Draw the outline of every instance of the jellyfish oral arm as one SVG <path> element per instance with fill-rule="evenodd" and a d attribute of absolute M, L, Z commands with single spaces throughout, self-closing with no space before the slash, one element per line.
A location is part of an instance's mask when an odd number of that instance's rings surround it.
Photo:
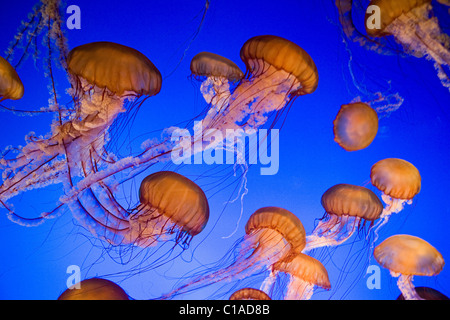
<path fill-rule="evenodd" d="M 287 287 L 287 291 L 284 298 L 286 300 L 310 300 L 310 299 L 314 292 L 314 284 L 311 284 L 299 278 L 292 275 L 289 275 L 290 279 L 288 284 Z"/>
<path fill-rule="evenodd" d="M 391 271 L 391 275 L 394 277 L 399 277 L 397 283 L 398 286 L 405 300 L 423 300 L 418 294 L 413 284 L 412 285 L 413 276 L 411 275 L 405 275 L 396 273 Z"/>
<path fill-rule="evenodd" d="M 312 233 L 306 236 L 306 245 L 303 252 L 307 252 L 320 247 L 333 246 L 337 246 L 343 243 L 352 236 L 357 229 L 361 219 L 360 217 L 348 216 L 342 216 L 330 215 L 330 217 L 319 221 L 318 225 L 315 228 Z"/>

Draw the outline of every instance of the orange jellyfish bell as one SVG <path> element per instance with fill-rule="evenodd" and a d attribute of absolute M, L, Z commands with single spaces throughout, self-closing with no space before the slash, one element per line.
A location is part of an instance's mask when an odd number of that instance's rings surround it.
<path fill-rule="evenodd" d="M 147 57 L 137 50 L 123 45 L 111 42 L 94 42 L 79 46 L 71 50 L 68 56 L 68 72 L 77 79 L 77 86 L 85 84 L 79 83 L 82 78 L 88 83 L 102 89 L 107 89 L 111 92 L 119 96 L 131 93 L 135 95 L 156 95 L 161 89 L 162 78 L 159 71 Z"/>
<path fill-rule="evenodd" d="M 363 149 L 369 146 L 375 138 L 378 131 L 378 116 L 375 110 L 365 103 L 359 102 L 347 104 L 342 106 L 333 123 L 334 125 L 334 132 L 335 140 L 341 147 L 347 151 L 354 151 Z"/>
<path fill-rule="evenodd" d="M 24 92 L 24 88 L 23 84 L 16 71 L 7 60 L 0 56 L 0 101 L 8 99 L 15 100 L 22 99 Z"/>
<path fill-rule="evenodd" d="M 58 298 L 58 300 L 129 300 L 129 298 L 125 291 L 118 285 L 112 281 L 100 278 L 92 278 L 84 280 L 77 284 L 73 287 L 69 288 L 62 293 Z"/>
<path fill-rule="evenodd" d="M 250 288 L 245 288 L 238 290 L 231 295 L 229 299 L 230 300 L 271 300 L 271 298 L 264 292 L 258 289 Z"/>
<path fill-rule="evenodd" d="M 247 222 L 245 230 L 248 235 L 259 231 L 265 229 L 273 230 L 282 236 L 285 242 L 290 245 L 291 251 L 295 253 L 299 253 L 304 249 L 305 243 L 305 230 L 300 220 L 291 212 L 285 209 L 277 207 L 263 207 L 254 212 Z"/>
<path fill-rule="evenodd" d="M 195 55 L 191 61 L 190 68 L 191 71 L 194 76 L 215 77 L 219 78 L 222 77 L 234 82 L 240 80 L 244 75 L 238 66 L 232 61 L 224 57 L 214 53 L 206 52 L 201 52 Z"/>
<path fill-rule="evenodd" d="M 187 235 L 189 239 L 202 231 L 206 224 L 209 218 L 209 205 L 206 197 L 203 191 L 199 186 L 189 179 L 177 173 L 169 171 L 160 171 L 152 174 L 146 177 L 141 183 L 139 192 L 140 204 L 136 212 L 129 217 L 130 225 L 127 237 L 128 242 L 134 243 L 141 246 L 147 246 L 152 245 L 158 240 L 163 240 L 172 234 L 177 233 L 177 241 L 179 241 L 183 235 Z"/>
<path fill-rule="evenodd" d="M 372 184 L 385 194 L 396 199 L 405 199 L 409 200 L 419 193 L 421 186 L 421 177 L 417 168 L 409 162 L 402 159 L 392 158 L 388 158 L 379 161 L 372 166 L 370 175 Z"/>
<path fill-rule="evenodd" d="M 389 237 L 377 246 L 374 251 L 374 256 L 379 264 L 390 271 L 392 276 L 399 277 L 398 285 L 405 299 L 421 299 L 416 292 L 412 283 L 412 279 L 414 275 L 427 276 L 434 276 L 440 273 L 445 263 L 443 258 L 440 252 L 425 240 L 415 236 L 401 234 Z"/>
<path fill-rule="evenodd" d="M 268 35 L 264 35 L 254 37 L 246 41 L 242 48 L 240 53 L 242 61 L 246 64 L 248 70 L 253 76 L 257 76 L 265 72 L 268 64 L 278 70 L 283 70 L 288 74 L 293 75 L 301 86 L 300 88 L 291 92 L 292 95 L 302 95 L 309 94 L 315 91 L 318 85 L 318 73 L 317 68 L 312 58 L 306 51 L 296 44 L 288 40 L 278 36 Z"/>

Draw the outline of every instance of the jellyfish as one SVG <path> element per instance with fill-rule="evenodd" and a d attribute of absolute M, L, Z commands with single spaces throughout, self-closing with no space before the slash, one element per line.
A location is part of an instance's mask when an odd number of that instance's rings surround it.
<path fill-rule="evenodd" d="M 264 292 L 258 289 L 252 288 L 244 288 L 234 292 L 230 297 L 229 300 L 271 300 L 271 298 Z"/>
<path fill-rule="evenodd" d="M 369 146 L 376 136 L 378 129 L 378 117 L 376 111 L 368 105 L 364 103 L 351 103 L 340 106 L 341 108 L 334 121 L 334 132 L 335 140 L 341 147 L 347 151 L 355 151 L 363 149 Z"/>
<path fill-rule="evenodd" d="M 328 290 L 331 288 L 327 270 L 319 260 L 302 253 L 292 256 L 285 260 L 281 260 L 274 264 L 272 268 L 275 273 L 283 273 L 289 276 L 289 281 L 287 285 L 287 290 L 284 296 L 284 300 L 309 300 L 314 292 L 315 288 L 322 288 Z"/>
<path fill-rule="evenodd" d="M 405 203 L 410 204 L 412 203 L 412 199 L 418 194 L 421 188 L 421 177 L 417 168 L 409 162 L 402 159 L 392 158 L 387 158 L 377 162 L 372 166 L 370 175 L 372 184 L 382 192 L 381 198 L 385 203 L 386 205 L 375 228 L 375 233 L 387 222 L 393 213 L 397 213 L 403 210 Z"/>
<path fill-rule="evenodd" d="M 70 287 L 63 292 L 58 298 L 58 300 L 129 300 L 129 297 L 123 289 L 117 284 L 109 280 L 100 278 L 91 278 L 82 281 Z"/>
<path fill-rule="evenodd" d="M 441 30 L 438 19 L 433 14 L 431 0 L 420 0 L 416 1 L 408 0 L 373 0 L 368 4 L 364 19 L 366 36 L 356 29 L 352 16 L 352 0 L 337 0 L 336 4 L 339 10 L 339 17 L 345 34 L 352 40 L 369 49 L 385 54 L 398 53 L 396 49 L 390 50 L 386 37 L 391 36 L 402 46 L 405 53 L 419 58 L 423 57 L 433 62 L 439 78 L 443 86 L 450 89 L 450 81 L 448 71 L 450 63 L 450 37 Z"/>
<path fill-rule="evenodd" d="M 426 300 L 450 300 L 450 298 L 445 295 L 437 290 L 432 288 L 426 287 L 415 287 L 414 289 L 421 299 Z M 401 293 L 397 298 L 396 300 L 405 300 L 405 297 Z"/>
<path fill-rule="evenodd" d="M 159 243 L 172 241 L 186 250 L 192 238 L 203 230 L 209 218 L 209 206 L 208 201 L 202 189 L 195 183 L 184 176 L 172 171 L 160 171 L 149 175 L 142 180 L 139 191 L 140 204 L 135 208 L 125 211 L 118 207 L 117 212 L 109 210 L 107 215 L 96 215 L 95 211 L 86 213 L 82 211 L 75 216 L 90 232 L 116 246 L 129 244 L 145 248 L 155 246 Z"/>
<path fill-rule="evenodd" d="M 368 221 L 372 225 L 374 221 L 380 217 L 383 209 L 383 205 L 376 195 L 370 190 L 364 187 L 347 184 L 337 184 L 326 191 L 322 196 L 321 203 L 325 210 L 325 214 L 311 233 L 306 236 L 306 245 L 303 251 L 306 252 L 321 247 L 340 245 L 348 239 L 357 231 L 363 228 Z"/>
<path fill-rule="evenodd" d="M 215 106 L 222 107 L 226 104 L 231 93 L 230 92 L 229 82 L 238 82 L 243 78 L 244 74 L 234 62 L 226 58 L 216 54 L 208 52 L 200 52 L 191 59 L 190 69 L 193 77 L 202 81 L 200 90 L 207 103 Z"/>
<path fill-rule="evenodd" d="M 7 99 L 16 100 L 21 99 L 24 93 L 24 89 L 23 84 L 16 71 L 7 60 L 0 56 L 0 102 Z"/>
<path fill-rule="evenodd" d="M 189 283 L 183 284 L 169 293 L 164 295 L 161 299 L 170 299 L 178 295 L 187 293 L 193 290 L 197 289 L 223 281 L 230 282 L 235 280 L 244 279 L 253 275 L 268 272 L 273 264 L 294 254 L 300 253 L 303 249 L 305 245 L 305 230 L 300 220 L 292 213 L 285 209 L 277 207 L 264 207 L 255 211 L 250 217 L 246 224 L 245 229 L 246 235 L 239 240 L 235 248 L 233 248 L 235 260 L 230 264 L 225 266 L 220 265 L 218 270 L 201 275 L 193 277 Z"/>
<path fill-rule="evenodd" d="M 392 236 L 386 239 L 375 248 L 374 253 L 374 257 L 381 266 L 388 269 L 393 277 L 399 277 L 397 284 L 405 300 L 422 300 L 416 291 L 412 282 L 415 275 L 420 276 L 435 276 L 440 273 L 445 263 L 443 258 L 439 251 L 426 241 L 416 236 L 399 234 Z"/>
<path fill-rule="evenodd" d="M 73 48 L 68 56 L 68 69 L 72 86 L 71 92 L 77 109 L 65 118 L 61 116 L 52 123 L 51 132 L 47 137 L 28 136 L 26 145 L 18 150 L 18 156 L 8 159 L 4 156 L 1 160 L 4 181 L 0 188 L 0 202 L 9 212 L 9 218 L 15 222 L 28 226 L 41 223 L 55 212 L 44 213 L 41 217 L 30 219 L 21 218 L 5 201 L 21 192 L 63 182 L 66 193 L 75 192 L 67 201 L 77 200 L 78 192 L 72 190 L 78 180 L 88 182 L 82 191 L 92 186 L 89 178 L 116 162 L 115 156 L 106 150 L 105 144 L 108 140 L 108 130 L 118 115 L 135 105 L 140 105 L 150 96 L 157 94 L 161 87 L 161 75 L 151 61 L 145 56 L 135 49 L 111 42 L 93 42 Z M 103 188 L 109 189 L 103 178 Z M 65 204 L 61 202 L 55 210 L 60 208 Z"/>

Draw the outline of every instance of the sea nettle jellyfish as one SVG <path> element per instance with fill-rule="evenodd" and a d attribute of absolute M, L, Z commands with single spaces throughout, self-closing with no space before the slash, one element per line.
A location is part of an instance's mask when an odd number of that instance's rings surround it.
<path fill-rule="evenodd" d="M 375 232 L 377 233 L 380 227 L 387 223 L 390 217 L 393 213 L 397 213 L 403 210 L 405 203 L 410 204 L 412 203 L 412 199 L 418 194 L 421 188 L 421 177 L 417 168 L 412 164 L 402 159 L 392 158 L 387 158 L 377 162 L 372 166 L 370 175 L 372 184 L 382 192 L 381 198 L 386 204 L 384 209 L 376 226 Z"/>
<path fill-rule="evenodd" d="M 201 52 L 194 56 L 191 61 L 190 68 L 193 78 L 200 80 L 202 82 L 200 90 L 207 103 L 217 107 L 219 109 L 228 103 L 228 99 L 230 95 L 230 82 L 233 83 L 240 81 L 244 75 L 240 68 L 232 61 L 215 53 L 205 52 Z"/>
<path fill-rule="evenodd" d="M 397 284 L 405 300 L 422 300 L 412 284 L 413 276 L 435 276 L 440 273 L 445 263 L 443 258 L 439 251 L 426 241 L 418 237 L 407 235 L 395 235 L 386 239 L 375 248 L 374 253 L 374 257 L 381 266 L 388 269 L 393 277 L 399 277 Z"/>
<path fill-rule="evenodd" d="M 328 290 L 331 288 L 327 270 L 320 261 L 305 254 L 300 253 L 278 262 L 273 265 L 273 272 L 288 274 L 289 279 L 284 297 L 285 300 L 309 300 L 313 294 L 316 288 L 322 288 Z"/>
<path fill-rule="evenodd" d="M 102 182 L 100 186 L 104 192 L 112 194 L 107 184 L 103 179 L 119 171 L 114 155 L 109 154 L 105 147 L 108 137 L 108 130 L 118 115 L 135 105 L 140 105 L 147 97 L 157 94 L 161 87 L 161 75 L 151 61 L 141 53 L 135 49 L 111 42 L 94 42 L 74 48 L 68 56 L 68 69 L 72 86 L 71 93 L 75 102 L 75 111 L 66 118 L 58 117 L 52 124 L 51 133 L 45 138 L 29 135 L 25 146 L 21 148 L 15 158 L 1 160 L 4 181 L 0 188 L 0 200 L 4 207 L 8 209 L 11 220 L 24 225 L 33 225 L 41 223 L 43 219 L 52 216 L 55 212 L 48 212 L 36 219 L 25 219 L 16 214 L 13 209 L 5 201 L 21 192 L 63 182 L 67 199 L 57 205 L 56 211 L 68 202 L 75 201 L 82 212 L 87 210 L 80 202 L 79 193 L 88 189 L 96 182 Z M 79 189 L 75 185 L 79 179 L 83 182 Z M 93 190 L 89 190 L 84 194 L 90 197 Z M 98 208 L 104 207 L 99 204 Z"/>
<path fill-rule="evenodd" d="M 18 75 L 16 71 L 9 62 L 0 56 L 0 102 L 7 99 L 13 100 L 17 100 L 22 98 L 24 93 L 24 88 L 21 80 Z"/>
<path fill-rule="evenodd" d="M 82 281 L 70 287 L 63 292 L 58 298 L 58 300 L 129 300 L 129 297 L 123 289 L 117 284 L 109 280 L 100 278 L 91 278 Z"/>
<path fill-rule="evenodd" d="M 264 292 L 258 289 L 250 288 L 245 288 L 238 290 L 231 295 L 229 299 L 230 300 L 271 300 L 271 298 Z"/>
<path fill-rule="evenodd" d="M 250 217 L 246 224 L 245 229 L 246 235 L 241 239 L 233 250 L 233 255 L 234 261 L 229 265 L 225 266 L 221 265 L 218 270 L 194 277 L 189 283 L 182 285 L 176 289 L 162 297 L 164 299 L 170 299 L 178 295 L 187 293 L 193 290 L 197 289 L 223 281 L 231 282 L 229 281 L 244 279 L 250 276 L 266 272 L 270 270 L 272 265 L 281 260 L 301 252 L 305 245 L 305 230 L 300 220 L 292 213 L 285 209 L 277 207 L 264 207 L 254 212 Z"/>
<path fill-rule="evenodd" d="M 363 149 L 369 146 L 374 139 L 378 131 L 378 116 L 375 110 L 365 103 L 358 102 L 342 105 L 333 123 L 334 125 L 334 139 L 345 151 L 355 151 Z"/>
<path fill-rule="evenodd" d="M 303 252 L 306 252 L 316 248 L 330 246 L 336 246 L 341 244 L 351 237 L 355 232 L 363 228 L 367 222 L 372 225 L 375 220 L 379 218 L 383 209 L 383 205 L 376 195 L 370 190 L 364 187 L 347 184 L 338 184 L 328 189 L 322 196 L 321 203 L 325 210 L 325 214 L 314 229 L 312 233 L 306 236 L 306 245 Z"/>
<path fill-rule="evenodd" d="M 175 172 L 167 171 L 162 171 L 151 174 L 142 180 L 139 191 L 140 204 L 134 209 L 127 211 L 117 208 L 117 212 L 108 210 L 106 215 L 95 215 L 95 211 L 84 214 L 76 215 L 77 219 L 97 237 L 103 238 L 113 245 L 126 245 L 131 244 L 135 246 L 146 247 L 155 246 L 159 243 L 171 241 L 176 245 L 180 245 L 183 249 L 187 248 L 192 238 L 203 230 L 209 218 L 209 205 L 203 190 L 191 180 Z"/>

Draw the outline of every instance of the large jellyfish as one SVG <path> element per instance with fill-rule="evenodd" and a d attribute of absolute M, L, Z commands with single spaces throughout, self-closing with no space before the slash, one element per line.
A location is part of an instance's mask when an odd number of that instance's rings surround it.
<path fill-rule="evenodd" d="M 331 287 L 327 271 L 321 262 L 316 259 L 305 254 L 301 253 L 290 257 L 288 259 L 282 260 L 274 264 L 272 268 L 275 273 L 283 273 L 289 276 L 289 281 L 286 287 L 286 291 L 284 295 L 284 300 L 309 300 L 313 294 L 316 287 L 322 288 L 329 290 Z"/>
<path fill-rule="evenodd" d="M 270 271 L 272 265 L 281 260 L 301 252 L 305 245 L 305 230 L 300 220 L 292 213 L 285 209 L 277 207 L 264 207 L 254 212 L 250 217 L 246 224 L 245 229 L 246 235 L 240 240 L 235 248 L 233 248 L 235 260 L 229 265 L 225 266 L 221 265 L 219 270 L 195 277 L 188 283 L 184 284 L 162 297 L 164 299 L 169 299 L 182 294 L 222 281 L 230 281 L 242 279 L 253 275 Z"/>
<path fill-rule="evenodd" d="M 43 213 L 41 217 L 28 219 L 15 213 L 13 207 L 8 205 L 5 201 L 21 192 L 55 183 L 63 183 L 67 194 L 74 192 L 67 201 L 77 200 L 78 192 L 74 187 L 78 178 L 85 182 L 82 191 L 91 187 L 90 177 L 115 163 L 115 157 L 106 151 L 105 144 L 108 140 L 108 130 L 118 114 L 126 111 L 126 105 L 140 104 L 148 97 L 159 92 L 161 85 L 161 75 L 151 61 L 139 51 L 119 44 L 108 42 L 94 42 L 74 48 L 68 56 L 68 68 L 72 87 L 71 91 L 76 107 L 76 112 L 70 114 L 66 117 L 61 116 L 53 122 L 50 134 L 44 138 L 30 135 L 26 145 L 18 150 L 18 155 L 8 159 L 4 157 L 1 161 L 4 181 L 0 188 L 0 200 L 3 206 L 9 210 L 9 219 L 24 225 L 34 225 L 42 222 L 63 206 L 64 200 L 51 212 Z M 103 178 L 101 187 L 107 191 L 108 187 Z M 78 203 L 82 210 L 86 211 L 82 204 Z"/>
<path fill-rule="evenodd" d="M 175 172 L 167 171 L 162 171 L 151 174 L 142 180 L 139 191 L 140 204 L 136 208 L 126 211 L 119 207 L 105 215 L 95 215 L 95 211 L 91 212 L 81 212 L 75 216 L 91 233 L 105 239 L 113 245 L 122 245 L 132 244 L 136 246 L 145 247 L 155 246 L 161 242 L 173 241 L 174 243 L 186 248 L 192 238 L 203 230 L 209 218 L 209 208 L 208 201 L 202 189 L 191 180 Z"/>
<path fill-rule="evenodd" d="M 334 125 L 334 132 L 335 140 L 341 147 L 347 151 L 355 151 L 363 149 L 369 146 L 374 139 L 378 131 L 378 116 L 375 110 L 365 103 L 358 102 L 342 105 L 333 123 Z"/>
<path fill-rule="evenodd" d="M 450 37 L 441 30 L 438 19 L 433 14 L 431 0 L 373 0 L 368 4 L 364 21 L 367 36 L 358 31 L 353 21 L 352 12 L 352 0 L 337 0 L 336 4 L 339 10 L 339 18 L 345 33 L 349 38 L 367 48 L 382 53 L 388 53 L 395 52 L 395 50 L 385 50 L 389 47 L 388 42 L 382 39 L 392 35 L 396 42 L 402 45 L 404 51 L 408 54 L 417 57 L 424 57 L 433 62 L 439 78 L 444 86 L 450 89 L 450 82 L 448 70 L 450 63 Z"/>
<path fill-rule="evenodd" d="M 382 192 L 381 198 L 386 204 L 384 209 L 376 226 L 375 233 L 387 222 L 393 213 L 397 213 L 403 210 L 405 203 L 410 204 L 412 203 L 412 199 L 418 194 L 421 188 L 421 177 L 417 168 L 409 162 L 402 159 L 392 158 L 387 158 L 377 162 L 372 166 L 370 175 L 372 184 Z"/>
<path fill-rule="evenodd" d="M 70 287 L 63 292 L 58 298 L 58 300 L 129 300 L 129 297 L 126 293 L 120 286 L 113 282 L 109 280 L 100 278 L 91 278 L 82 281 Z"/>
<path fill-rule="evenodd" d="M 375 248 L 374 253 L 374 257 L 381 266 L 388 269 L 393 277 L 399 277 L 397 284 L 405 300 L 421 300 L 412 283 L 413 276 L 417 275 L 422 276 L 434 276 L 440 273 L 445 263 L 443 258 L 439 251 L 426 241 L 418 237 L 409 235 L 395 235 L 386 239 Z"/>
<path fill-rule="evenodd" d="M 330 246 L 336 246 L 341 244 L 351 237 L 354 233 L 362 228 L 368 222 L 372 225 L 374 221 L 380 217 L 383 209 L 383 205 L 376 195 L 370 190 L 364 187 L 347 184 L 337 184 L 326 191 L 322 196 L 321 203 L 325 210 L 325 214 L 311 233 L 306 236 L 306 245 L 303 252 L 306 252 L 316 248 Z"/>
<path fill-rule="evenodd" d="M 244 288 L 234 292 L 230 297 L 229 300 L 271 300 L 271 298 L 264 292 L 258 289 L 250 288 Z"/>
<path fill-rule="evenodd" d="M 16 100 L 21 99 L 24 93 L 24 89 L 23 84 L 16 71 L 10 64 L 9 62 L 0 56 L 0 102 L 7 99 Z"/>

